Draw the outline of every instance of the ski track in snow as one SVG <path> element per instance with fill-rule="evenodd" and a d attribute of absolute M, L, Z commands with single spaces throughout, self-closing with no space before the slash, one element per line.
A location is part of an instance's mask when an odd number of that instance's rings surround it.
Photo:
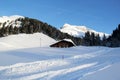
<path fill-rule="evenodd" d="M 83 77 L 90 74 L 95 73 L 95 72 L 103 69 L 108 68 L 108 66 L 118 62 L 120 61 L 120 55 L 118 54 L 119 49 L 115 49 L 117 50 L 116 52 L 117 52 L 116 54 L 112 54 L 112 53 L 114 50 L 114 49 L 104 48 L 96 48 L 92 47 L 95 49 L 89 48 L 87 48 L 91 50 L 86 51 L 87 47 L 79 47 L 75 48 L 65 49 L 49 48 L 34 48 L 30 50 L 31 49 L 15 50 L 18 51 L 15 55 L 14 50 L 8 53 L 6 52 L 4 52 L 8 54 L 10 53 L 12 55 L 22 57 L 23 54 L 20 55 L 20 53 L 24 52 L 28 52 L 28 55 L 32 53 L 35 53 L 31 55 L 35 58 L 38 57 L 45 55 L 43 56 L 51 55 L 52 58 L 44 59 L 44 58 L 37 61 L 25 63 L 19 63 L 8 66 L 0 66 L 0 79 L 4 79 L 21 80 L 28 80 L 32 79 L 39 80 L 67 80 L 65 79 L 74 80 L 79 80 Z M 28 57 L 26 56 L 24 57 L 33 59 L 32 57 Z M 37 53 L 37 52 L 44 52 L 40 54 Z M 69 51 L 70 49 L 74 51 L 70 52 Z M 58 50 L 58 53 L 54 53 L 54 51 L 57 52 Z M 36 52 L 32 52 L 32 50 L 35 51 L 37 51 Z M 59 58 L 57 57 L 56 59 L 56 56 L 60 56 Z M 93 53 L 93 50 L 97 50 L 95 51 Z M 64 53 L 64 54 L 60 54 L 60 53 Z M 64 59 L 62 56 L 64 55 Z M 34 56 L 34 55 L 38 55 L 36 56 Z M 45 51 L 47 50 L 48 52 Z M 39 51 L 37 50 L 39 49 Z M 27 53 L 23 53 L 25 54 Z M 81 49 L 82 48 L 84 49 Z M 20 51 L 22 52 L 19 52 Z M 80 52 L 81 51 L 83 52 Z"/>

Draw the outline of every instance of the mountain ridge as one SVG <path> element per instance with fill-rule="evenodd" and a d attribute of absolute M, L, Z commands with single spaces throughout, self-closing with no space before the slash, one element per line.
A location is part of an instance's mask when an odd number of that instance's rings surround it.
<path fill-rule="evenodd" d="M 85 26 L 69 25 L 71 24 L 65 23 L 61 29 L 59 30 L 64 33 L 68 33 L 68 34 L 73 36 L 76 37 L 84 37 L 86 32 L 89 31 L 91 34 L 92 32 L 96 34 L 96 35 L 99 34 L 101 38 L 105 35 L 104 34 L 107 36 L 109 36 L 109 34 L 101 32 L 98 32 Z"/>

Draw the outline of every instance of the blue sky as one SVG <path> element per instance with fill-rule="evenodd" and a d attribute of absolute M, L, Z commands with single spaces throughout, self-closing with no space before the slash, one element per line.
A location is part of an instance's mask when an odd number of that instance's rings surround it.
<path fill-rule="evenodd" d="M 1 0 L 0 3 L 0 16 L 1 16 L 20 15 L 29 17 L 38 19 L 42 21 L 52 25 L 58 28 L 58 29 L 63 26 L 64 23 L 67 23 L 75 25 L 84 25 L 88 27 L 101 32 L 112 33 L 112 29 L 113 31 L 120 23 L 120 0 Z"/>

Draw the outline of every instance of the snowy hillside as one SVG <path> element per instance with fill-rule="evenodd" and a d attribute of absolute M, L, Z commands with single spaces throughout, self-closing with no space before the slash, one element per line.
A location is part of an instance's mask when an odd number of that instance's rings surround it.
<path fill-rule="evenodd" d="M 0 38 L 0 42 L 3 44 L 0 47 L 0 80 L 46 80 L 93 80 L 93 79 L 97 80 L 101 80 L 101 76 L 102 78 L 102 80 L 106 80 L 106 78 L 112 80 L 120 80 L 120 73 L 119 75 L 120 67 L 120 56 L 119 51 L 120 53 L 120 48 L 116 48 L 98 47 L 86 47 L 82 46 L 69 48 L 57 48 L 43 47 L 39 47 L 39 41 L 36 39 L 34 38 L 38 35 L 41 35 L 45 37 L 45 35 L 36 33 L 36 34 L 27 35 L 23 34 L 19 35 L 19 37 L 13 36 L 8 37 L 10 38 Z M 48 39 L 46 36 L 46 38 L 42 44 L 42 45 L 46 45 L 46 41 L 47 41 L 51 40 L 52 43 L 52 39 Z M 23 49 L 18 47 L 19 45 L 27 49 Z M 12 50 L 8 50 L 7 47 L 9 47 L 13 48 Z M 12 44 L 11 42 L 11 40 L 12 42 L 14 38 L 15 40 L 13 41 L 17 41 Z M 38 45 L 35 43 L 34 42 L 34 41 L 38 41 Z M 29 43 L 31 48 L 27 48 L 30 46 L 26 45 Z M 97 78 L 93 75 L 100 76 Z M 110 73 L 111 71 L 115 73 L 114 74 Z M 25 39 L 21 39 L 24 37 L 26 37 Z M 106 77 L 103 76 L 106 75 Z M 4 48 L 4 52 L 3 50 Z"/>
<path fill-rule="evenodd" d="M 39 47 L 44 47 L 48 46 L 53 43 L 56 42 L 55 40 L 49 37 L 42 33 L 36 33 L 32 34 L 26 34 L 12 35 L 5 37 L 0 38 L 0 51 L 3 50 L 10 50 L 13 49 L 11 50 L 16 49 L 26 48 Z"/>
<path fill-rule="evenodd" d="M 21 22 L 16 19 L 24 19 L 24 17 L 22 16 L 16 15 L 12 15 L 14 16 L 4 16 L 0 17 L 0 28 L 3 27 L 4 24 L 5 27 L 13 25 L 11 26 L 16 27 L 14 26 L 19 27 L 21 26 Z M 16 22 L 16 20 L 17 20 L 17 21 Z"/>
<path fill-rule="evenodd" d="M 90 32 L 94 32 L 95 34 L 99 34 L 101 38 L 102 36 L 103 38 L 104 33 L 107 37 L 108 36 L 110 35 L 102 32 L 98 32 L 89 28 L 88 28 L 85 26 L 75 26 L 77 25 L 64 24 L 61 30 L 60 28 L 61 33 L 62 32 L 67 33 L 71 35 L 76 37 L 80 37 L 84 36 L 85 32 L 89 31 Z"/>

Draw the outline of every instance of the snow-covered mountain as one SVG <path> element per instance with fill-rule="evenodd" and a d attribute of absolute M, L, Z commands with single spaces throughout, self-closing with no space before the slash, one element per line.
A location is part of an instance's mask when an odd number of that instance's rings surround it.
<path fill-rule="evenodd" d="M 62 28 L 59 30 L 62 32 L 67 33 L 73 36 L 78 37 L 82 37 L 86 34 L 84 33 L 88 31 L 90 32 L 94 32 L 95 34 L 99 34 L 101 38 L 102 38 L 104 34 L 107 36 L 108 36 L 110 35 L 102 32 L 98 32 L 92 29 L 88 28 L 85 26 L 79 26 L 67 24 L 64 24 Z"/>
<path fill-rule="evenodd" d="M 21 27 L 21 21 L 20 21 L 16 19 L 24 19 L 25 17 L 18 15 L 15 15 L 11 16 L 4 16 L 0 17 L 0 28 L 4 26 L 5 27 L 13 25 L 11 26 L 16 27 L 14 26 L 18 27 Z"/>

